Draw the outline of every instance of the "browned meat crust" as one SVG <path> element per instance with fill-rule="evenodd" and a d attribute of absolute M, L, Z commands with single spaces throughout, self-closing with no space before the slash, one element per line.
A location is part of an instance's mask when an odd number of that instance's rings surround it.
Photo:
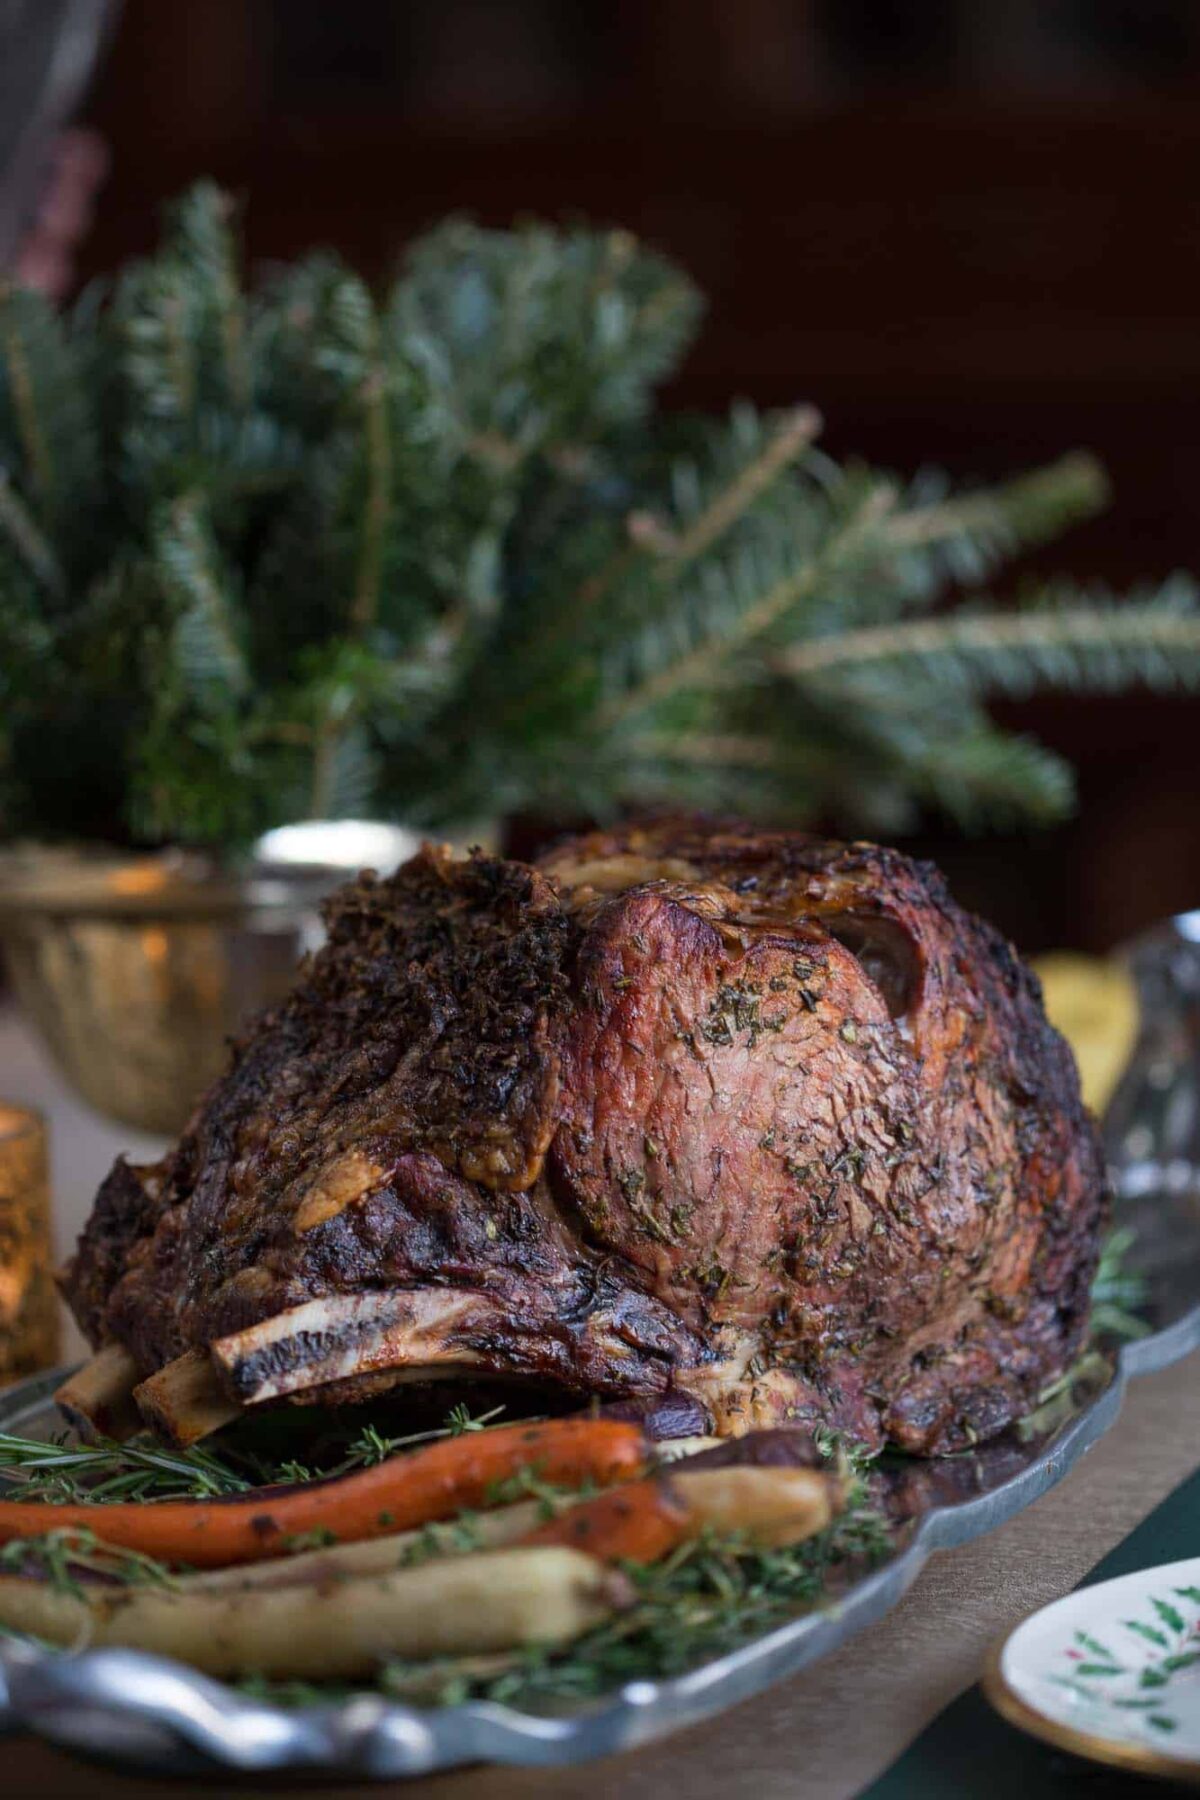
<path fill-rule="evenodd" d="M 153 1172 L 118 1164 L 101 1191 L 65 1287 L 91 1339 L 126 1343 L 143 1371 L 317 1298 L 436 1288 L 470 1299 L 445 1321 L 440 1351 L 502 1375 L 532 1376 L 607 1397 L 681 1390 L 701 1400 L 722 1432 L 786 1420 L 825 1422 L 866 1441 L 942 1453 L 998 1431 L 1074 1358 L 1082 1340 L 1105 1203 L 1102 1158 L 1067 1048 L 1045 1021 L 1037 982 L 998 933 L 957 909 L 935 869 L 873 846 L 676 822 L 571 841 L 535 867 L 427 850 L 385 883 L 366 875 L 331 903 L 329 941 L 286 1004 L 251 1028 L 174 1152 Z M 322 1392 L 351 1397 L 392 1378 L 351 1358 L 351 1374 Z M 328 1362 L 331 1346 L 293 1339 L 267 1355 Z M 250 1358 L 229 1379 L 249 1383 L 263 1372 Z"/>

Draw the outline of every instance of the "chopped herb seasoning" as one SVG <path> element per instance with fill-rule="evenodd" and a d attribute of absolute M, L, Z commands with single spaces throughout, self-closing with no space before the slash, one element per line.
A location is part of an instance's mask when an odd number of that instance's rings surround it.
<path fill-rule="evenodd" d="M 286 1540 L 288 1550 L 295 1553 L 331 1547 L 338 1542 L 337 1534 L 327 1527 L 316 1527 L 309 1531 L 291 1535 Z"/>
<path fill-rule="evenodd" d="M 753 1049 L 763 1031 L 780 1031 L 786 1023 L 786 1013 L 762 1017 L 759 992 L 751 983 L 722 984 L 710 1005 L 707 1018 L 698 1027 L 701 1035 L 710 1043 L 723 1047 L 731 1046 L 739 1034 L 745 1033 L 749 1047 Z"/>

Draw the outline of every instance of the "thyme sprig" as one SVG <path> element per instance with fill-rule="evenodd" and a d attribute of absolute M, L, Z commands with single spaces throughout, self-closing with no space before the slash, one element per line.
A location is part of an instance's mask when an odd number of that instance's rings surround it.
<path fill-rule="evenodd" d="M 446 1706 L 474 1698 L 531 1707 L 594 1698 L 638 1678 L 665 1679 L 738 1648 L 826 1598 L 840 1573 L 877 1565 L 893 1551 L 893 1539 L 887 1521 L 868 1502 L 865 1488 L 859 1485 L 842 1517 L 824 1533 L 792 1547 L 761 1551 L 734 1537 L 711 1534 L 681 1546 L 661 1564 L 626 1568 L 639 1593 L 636 1604 L 559 1652 L 535 1647 L 513 1654 L 503 1668 L 479 1668 L 479 1659 L 416 1664 L 393 1661 L 380 1673 L 379 1686 L 396 1697 Z"/>
<path fill-rule="evenodd" d="M 41 1536 L 16 1539 L 0 1548 L 0 1573 L 37 1576 L 57 1590 L 83 1597 L 85 1589 L 81 1576 L 87 1573 L 122 1586 L 147 1585 L 169 1589 L 176 1585 L 176 1574 L 162 1562 L 141 1553 L 104 1544 L 89 1529 L 75 1527 L 50 1530 Z"/>
<path fill-rule="evenodd" d="M 366 1423 L 350 1438 L 341 1457 L 330 1466 L 313 1467 L 291 1459 L 277 1463 L 257 1455 L 252 1458 L 259 1471 L 257 1486 L 280 1481 L 295 1483 L 341 1476 L 363 1467 L 375 1466 L 401 1451 L 439 1440 L 481 1430 L 498 1419 L 505 1409 L 501 1404 L 475 1416 L 464 1402 L 450 1409 L 443 1426 L 389 1437 L 372 1422 Z M 243 1451 L 243 1458 L 249 1463 L 251 1453 Z"/>

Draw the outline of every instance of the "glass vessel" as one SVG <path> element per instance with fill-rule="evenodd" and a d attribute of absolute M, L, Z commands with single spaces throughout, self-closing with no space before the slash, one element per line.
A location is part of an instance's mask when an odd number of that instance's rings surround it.
<path fill-rule="evenodd" d="M 1105 1138 L 1119 1196 L 1133 1199 L 1150 1192 L 1200 1195 L 1200 910 L 1176 916 L 1130 944 L 1125 953 L 1137 983 L 1142 1025 L 1135 1053 L 1105 1114 Z"/>
<path fill-rule="evenodd" d="M 0 1386 L 57 1363 L 60 1355 L 60 1325 L 58 1303 L 53 1283 L 47 1147 L 43 1121 L 35 1112 L 0 1102 Z"/>

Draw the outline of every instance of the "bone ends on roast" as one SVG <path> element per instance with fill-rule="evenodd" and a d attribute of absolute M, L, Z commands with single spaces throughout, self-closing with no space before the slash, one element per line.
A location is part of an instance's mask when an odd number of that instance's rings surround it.
<path fill-rule="evenodd" d="M 406 1373 L 410 1379 L 427 1378 L 480 1363 L 482 1359 L 455 1335 L 472 1319 L 478 1319 L 482 1305 L 476 1296 L 444 1288 L 326 1297 L 301 1304 L 248 1329 L 214 1341 L 211 1357 L 227 1390 L 249 1405 L 385 1370 Z"/>
<path fill-rule="evenodd" d="M 66 1421 L 86 1443 L 101 1439 L 123 1441 L 140 1429 L 142 1421 L 133 1397 L 139 1374 L 134 1360 L 123 1346 L 114 1343 L 104 1347 L 70 1376 L 55 1393 L 55 1403 Z"/>
<path fill-rule="evenodd" d="M 188 1352 L 167 1365 L 135 1389 L 133 1397 L 145 1424 L 175 1446 L 184 1448 L 215 1432 L 238 1416 L 242 1409 L 220 1387 L 208 1353 L 199 1349 Z"/>

